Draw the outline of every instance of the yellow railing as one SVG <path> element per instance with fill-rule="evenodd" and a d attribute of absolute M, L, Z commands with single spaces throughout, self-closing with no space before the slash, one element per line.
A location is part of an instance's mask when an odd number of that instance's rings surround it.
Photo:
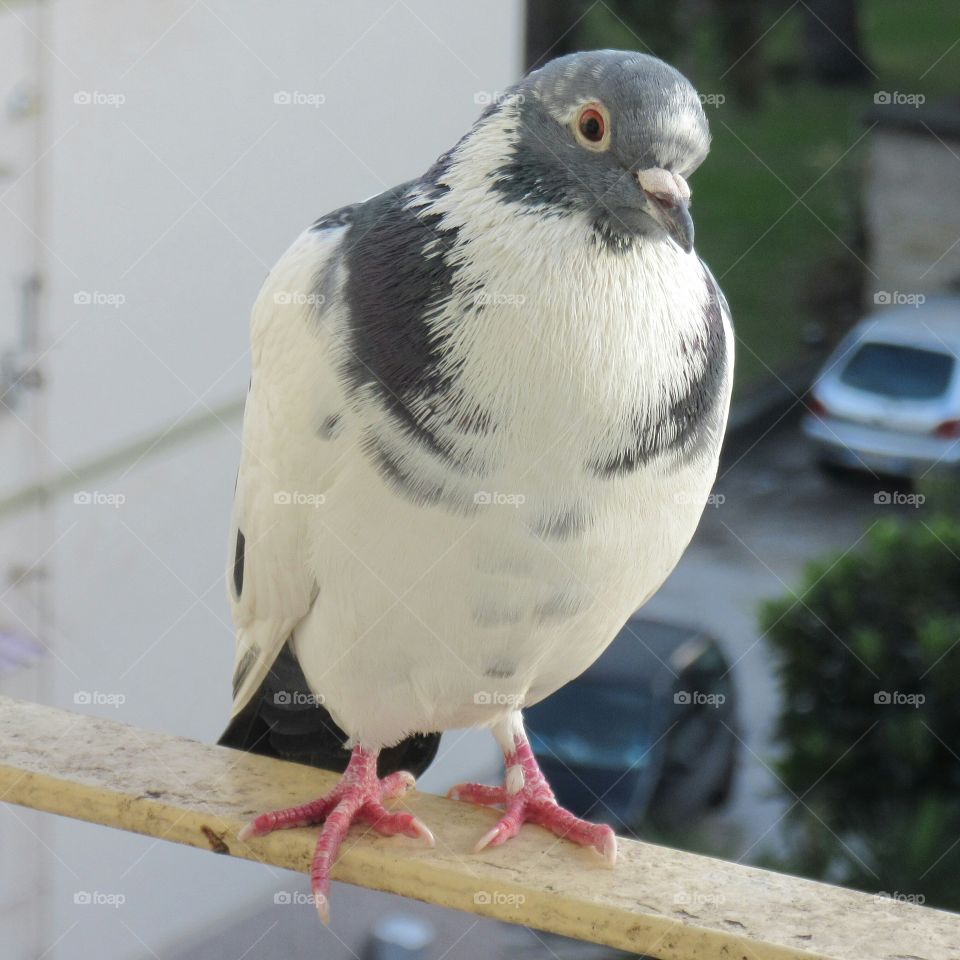
<path fill-rule="evenodd" d="M 819 957 L 834 960 L 959 960 L 960 916 L 644 843 L 623 840 L 616 869 L 604 869 L 588 851 L 576 849 L 531 826 L 506 846 L 473 855 L 470 848 L 496 817 L 495 812 L 416 792 L 402 802 L 429 823 L 437 838 L 436 848 L 425 849 L 402 838 L 383 838 L 356 828 L 335 869 L 334 879 L 660 958 L 746 960 Z M 308 828 L 280 832 L 242 844 L 236 831 L 255 813 L 309 799 L 332 787 L 333 774 L 0 696 L 0 800 L 303 872 L 309 869 L 316 831 Z"/>

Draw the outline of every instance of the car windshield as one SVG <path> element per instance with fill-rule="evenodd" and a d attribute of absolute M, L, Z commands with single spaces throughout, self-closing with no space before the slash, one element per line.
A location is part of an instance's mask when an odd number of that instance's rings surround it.
<path fill-rule="evenodd" d="M 941 396 L 946 390 L 953 374 L 954 358 L 949 354 L 937 351 L 877 342 L 867 342 L 860 345 L 843 370 L 840 379 L 846 385 L 887 397 L 901 399 L 929 399 Z"/>
<path fill-rule="evenodd" d="M 524 713 L 526 726 L 535 752 L 546 756 L 551 754 L 567 764 L 605 769 L 641 768 L 646 762 L 651 740 L 651 704 L 648 692 L 642 688 L 629 688 L 587 683 L 574 683 L 566 686 Z"/>

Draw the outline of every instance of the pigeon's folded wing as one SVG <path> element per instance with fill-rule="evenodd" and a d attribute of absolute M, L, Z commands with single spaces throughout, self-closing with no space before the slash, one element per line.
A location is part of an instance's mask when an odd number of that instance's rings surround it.
<path fill-rule="evenodd" d="M 254 306 L 251 320 L 252 376 L 244 413 L 242 454 L 235 493 L 227 561 L 227 582 L 237 640 L 233 682 L 233 717 L 253 698 L 297 623 L 307 614 L 318 592 L 307 554 L 307 518 L 336 477 L 339 445 L 330 439 L 331 425 L 345 402 L 336 372 L 337 298 L 331 293 L 341 281 L 340 247 L 346 228 L 338 224 L 332 229 L 308 230 L 293 244 L 268 277 Z"/>

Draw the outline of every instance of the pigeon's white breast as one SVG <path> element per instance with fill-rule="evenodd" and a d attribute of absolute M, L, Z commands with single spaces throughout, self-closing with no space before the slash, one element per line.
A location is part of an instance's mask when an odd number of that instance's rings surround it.
<path fill-rule="evenodd" d="M 690 541 L 716 473 L 719 437 L 689 458 L 662 457 L 634 470 L 605 476 L 588 467 L 597 457 L 628 442 L 638 412 L 662 408 L 670 382 L 689 377 L 680 348 L 683 335 L 702 325 L 708 294 L 699 260 L 666 243 L 642 243 L 626 254 L 599 256 L 569 222 L 557 221 L 548 227 L 572 235 L 544 237 L 543 220 L 517 218 L 508 237 L 483 250 L 481 236 L 471 248 L 477 260 L 462 267 L 463 289 L 486 295 L 469 324 L 439 319 L 467 406 L 484 410 L 486 429 L 462 437 L 466 466 L 446 463 L 401 435 L 390 438 L 407 471 L 428 478 L 437 495 L 431 503 L 417 503 L 385 482 L 383 469 L 359 449 L 364 429 L 383 420 L 373 400 L 335 442 L 344 449 L 336 480 L 309 516 L 310 564 L 319 593 L 295 635 L 296 651 L 309 683 L 352 739 L 374 747 L 395 742 L 409 733 L 491 723 L 511 709 L 537 701 L 583 671 L 606 647 L 628 616 L 660 586 Z M 729 397 L 729 362 L 719 402 L 725 407 Z M 587 251 L 558 257 L 557 250 Z"/>

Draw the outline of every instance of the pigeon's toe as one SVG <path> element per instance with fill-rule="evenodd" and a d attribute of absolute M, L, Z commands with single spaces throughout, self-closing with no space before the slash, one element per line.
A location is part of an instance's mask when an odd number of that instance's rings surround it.
<path fill-rule="evenodd" d="M 416 787 L 416 779 L 412 774 L 404 770 L 400 770 L 385 777 L 380 781 L 381 789 L 381 795 L 383 799 L 390 799 L 399 797 L 403 795 Z"/>
<path fill-rule="evenodd" d="M 558 804 L 551 789 L 537 763 L 528 741 L 524 738 L 517 741 L 514 751 L 507 756 L 505 783 L 501 788 L 471 783 L 456 785 L 448 794 L 451 798 L 485 805 L 505 805 L 505 813 L 498 823 L 480 838 L 474 848 L 475 854 L 488 847 L 499 846 L 518 834 L 522 825 L 527 822 L 544 827 L 556 836 L 580 845 L 594 848 L 607 864 L 613 866 L 617 853 L 616 837 L 611 827 L 605 824 L 594 824 L 580 818 Z"/>
<path fill-rule="evenodd" d="M 447 792 L 447 797 L 451 799 L 483 805 L 496 805 L 505 803 L 508 796 L 504 787 L 473 783 L 462 783 L 454 786 Z"/>
<path fill-rule="evenodd" d="M 330 922 L 329 898 L 332 869 L 351 824 L 355 822 L 365 823 L 384 836 L 404 835 L 420 841 L 431 847 L 436 843 L 433 834 L 421 820 L 408 811 L 390 811 L 383 804 L 383 800 L 400 797 L 415 785 L 413 775 L 403 771 L 391 774 L 381 780 L 376 775 L 376 756 L 356 747 L 341 781 L 329 794 L 303 805 L 262 814 L 245 826 L 237 835 L 242 840 L 265 835 L 275 830 L 323 823 L 316 845 L 311 868 L 311 887 L 316 909 L 325 923 Z"/>

